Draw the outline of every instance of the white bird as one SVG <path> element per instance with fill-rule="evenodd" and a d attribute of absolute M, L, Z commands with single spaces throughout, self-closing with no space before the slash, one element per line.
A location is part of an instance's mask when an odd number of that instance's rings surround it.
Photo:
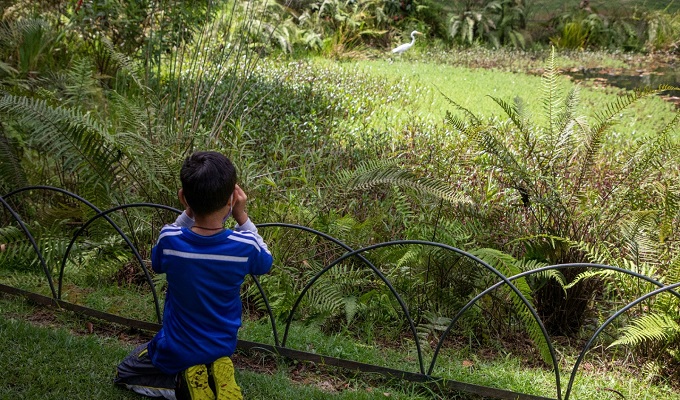
<path fill-rule="evenodd" d="M 406 51 L 411 48 L 414 44 L 416 39 L 415 40 L 415 35 L 421 35 L 423 34 L 417 31 L 413 31 L 410 35 L 412 39 L 413 40 L 409 43 L 405 43 L 393 49 L 392 52 L 393 53 L 397 54 L 402 53 Z"/>

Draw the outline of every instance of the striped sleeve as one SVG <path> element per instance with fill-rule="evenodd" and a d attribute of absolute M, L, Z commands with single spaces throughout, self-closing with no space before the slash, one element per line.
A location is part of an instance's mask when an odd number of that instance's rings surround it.
<path fill-rule="evenodd" d="M 229 238 L 236 241 L 252 246 L 256 252 L 249 273 L 256 275 L 264 274 L 269 272 L 273 262 L 273 258 L 266 244 L 258 233 L 257 228 L 249 218 L 243 225 L 237 225 L 234 229 L 233 233 Z"/>

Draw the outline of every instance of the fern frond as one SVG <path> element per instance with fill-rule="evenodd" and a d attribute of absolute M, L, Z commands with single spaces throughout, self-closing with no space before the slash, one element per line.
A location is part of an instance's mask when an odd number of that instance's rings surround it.
<path fill-rule="evenodd" d="M 574 86 L 568 93 L 564 102 L 564 105 L 561 111 L 556 115 L 555 120 L 555 126 L 557 133 L 562 132 L 566 130 L 568 124 L 576 118 L 576 112 L 578 108 L 580 101 L 580 90 L 579 86 Z"/>
<path fill-rule="evenodd" d="M 488 96 L 492 99 L 501 107 L 510 118 L 515 126 L 520 132 L 524 140 L 527 150 L 534 148 L 530 140 L 531 136 L 529 129 L 526 125 L 526 120 L 523 119 L 519 112 L 519 104 L 521 104 L 521 100 L 518 97 L 515 101 L 515 104 L 511 104 L 499 98 L 492 96 Z"/>
<path fill-rule="evenodd" d="M 658 215 L 658 211 L 636 211 L 629 214 L 627 218 L 620 223 L 621 231 L 622 247 L 627 252 L 623 256 L 628 258 L 637 264 L 646 263 L 658 263 L 659 259 L 659 242 L 649 234 L 656 231 Z"/>
<path fill-rule="evenodd" d="M 552 138 L 556 130 L 556 124 L 558 120 L 558 110 L 561 104 L 560 97 L 560 93 L 558 87 L 558 78 L 560 74 L 557 68 L 557 63 L 555 57 L 556 52 L 554 45 L 546 64 L 545 70 L 542 76 L 542 82 L 544 94 L 543 103 L 549 126 L 549 136 Z"/>
<path fill-rule="evenodd" d="M 463 119 L 459 117 L 455 116 L 449 111 L 447 109 L 444 119 L 446 123 L 447 124 L 457 130 L 461 132 L 465 132 L 467 129 L 467 125 Z"/>
<path fill-rule="evenodd" d="M 615 122 L 615 120 L 622 111 L 634 103 L 644 98 L 657 94 L 662 91 L 671 90 L 676 90 L 678 89 L 667 85 L 662 85 L 656 89 L 647 88 L 634 90 L 623 96 L 619 96 L 615 101 L 606 105 L 606 109 L 603 111 L 598 111 L 595 115 L 598 123 L 593 127 L 593 131 L 598 133 L 607 131 Z"/>
<path fill-rule="evenodd" d="M 400 269 L 416 264 L 420 262 L 422 258 L 422 250 L 412 247 L 407 249 L 395 263 L 396 267 Z"/>
<path fill-rule="evenodd" d="M 0 189 L 3 194 L 13 189 L 21 187 L 28 186 L 28 179 L 17 155 L 15 147 L 10 139 L 5 132 L 4 126 L 0 121 Z"/>
<path fill-rule="evenodd" d="M 518 296 L 512 293 L 512 300 L 515 310 L 524 324 L 528 332 L 529 336 L 534 342 L 538 348 L 544 362 L 551 363 L 551 356 L 548 344 L 538 323 Z M 474 250 L 473 254 L 488 263 L 506 276 L 516 275 L 520 270 L 517 265 L 517 260 L 510 255 L 494 249 L 485 248 Z M 512 282 L 533 307 L 532 300 L 532 292 L 527 282 L 523 277 Z"/>
<path fill-rule="evenodd" d="M 332 315 L 343 309 L 343 292 L 341 291 L 339 286 L 331 284 L 326 284 L 322 281 L 318 281 L 308 292 L 309 299 L 309 303 L 317 313 L 328 315 Z"/>
<path fill-rule="evenodd" d="M 666 343 L 675 339 L 680 332 L 680 326 L 676 321 L 666 314 L 648 314 L 634 320 L 632 323 L 624 328 L 619 338 L 607 347 L 623 345 L 638 346 L 648 342 L 657 343 Z"/>
<path fill-rule="evenodd" d="M 668 284 L 674 284 L 680 282 L 680 254 L 678 254 L 670 262 L 666 271 L 664 271 L 664 275 Z"/>
<path fill-rule="evenodd" d="M 446 182 L 433 178 L 423 177 L 419 177 L 412 171 L 400 168 L 393 162 L 379 161 L 364 162 L 354 171 L 339 171 L 334 178 L 339 184 L 333 186 L 345 187 L 351 190 L 357 190 L 366 189 L 381 185 L 393 185 L 401 187 L 413 189 L 420 194 L 428 194 L 453 203 L 469 203 L 470 200 L 463 195 L 457 192 Z"/>
<path fill-rule="evenodd" d="M 564 286 L 565 291 L 572 288 L 576 286 L 580 282 L 595 278 L 606 277 L 610 277 L 617 273 L 611 270 L 610 270 L 588 270 L 577 275 L 572 282 Z"/>
<path fill-rule="evenodd" d="M 453 100 L 440 91 L 440 93 L 447 101 L 451 105 L 458 110 L 463 112 L 466 116 L 473 126 L 478 126 L 482 124 L 482 120 L 469 110 Z"/>
<path fill-rule="evenodd" d="M 343 298 L 344 310 L 347 324 L 349 324 L 353 321 L 357 314 L 360 309 L 359 300 L 354 296 L 346 296 Z"/>
<path fill-rule="evenodd" d="M 627 186 L 635 188 L 649 176 L 649 170 L 652 168 L 663 168 L 661 162 L 664 158 L 660 156 L 674 157 L 673 151 L 677 153 L 677 145 L 672 144 L 671 133 L 680 120 L 680 109 L 674 117 L 664 128 L 661 132 L 652 139 L 639 146 L 630 158 L 625 168 L 626 175 L 624 181 Z"/>
<path fill-rule="evenodd" d="M 76 173 L 90 183 L 93 188 L 107 192 L 110 183 L 117 172 L 119 153 L 111 143 L 105 128 L 89 115 L 76 110 L 59 107 L 53 107 L 42 100 L 10 95 L 0 96 L 0 114 L 15 121 L 30 133 L 30 142 L 32 146 L 45 152 L 55 159 L 61 161 L 66 170 Z"/>
<path fill-rule="evenodd" d="M 522 188 L 527 191 L 528 182 L 532 182 L 532 175 L 529 170 L 527 165 L 521 158 L 522 156 L 514 154 L 510 147 L 498 138 L 493 131 L 486 130 L 482 130 L 476 138 L 473 138 L 484 152 L 494 156 L 491 161 L 503 171 L 504 176 L 508 177 L 511 181 L 512 186 L 516 189 Z"/>
<path fill-rule="evenodd" d="M 115 49 L 112 43 L 109 38 L 103 35 L 100 35 L 99 38 L 103 44 L 105 49 L 107 53 L 116 64 L 125 72 L 130 76 L 137 86 L 139 88 L 146 88 L 143 84 L 142 79 L 138 75 L 133 61 L 123 54 Z"/>
<path fill-rule="evenodd" d="M 393 204 L 398 214 L 401 218 L 405 225 L 409 225 L 408 222 L 412 220 L 415 214 L 413 206 L 408 200 L 407 196 L 397 187 L 395 187 L 392 192 L 393 192 Z"/>
<path fill-rule="evenodd" d="M 615 263 L 615 260 L 620 256 L 617 254 L 613 254 L 609 244 L 604 242 L 599 242 L 594 244 L 588 243 L 582 241 L 576 242 L 569 241 L 570 247 L 582 251 L 590 262 L 602 264 L 610 264 Z"/>

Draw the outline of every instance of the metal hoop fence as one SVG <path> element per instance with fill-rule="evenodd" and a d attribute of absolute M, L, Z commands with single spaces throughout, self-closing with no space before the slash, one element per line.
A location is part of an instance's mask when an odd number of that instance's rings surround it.
<path fill-rule="evenodd" d="M 356 249 L 325 233 L 299 225 L 283 223 L 265 223 L 257 225 L 259 229 L 277 228 L 306 233 L 332 244 L 344 252 L 326 264 L 308 280 L 297 296 L 284 323 L 284 332 L 280 338 L 275 316 L 266 291 L 258 278 L 253 276 L 253 282 L 265 306 L 266 314 L 271 326 L 271 332 L 274 345 L 239 340 L 239 349 L 261 350 L 304 361 L 311 361 L 366 372 L 374 372 L 411 381 L 432 383 L 455 390 L 492 398 L 507 399 L 548 399 L 567 400 L 571 397 L 577 373 L 587 354 L 599 336 L 610 324 L 629 310 L 644 301 L 666 292 L 680 298 L 676 290 L 680 284 L 665 285 L 659 281 L 639 273 L 613 266 L 588 263 L 552 265 L 534 269 L 509 277 L 474 255 L 446 244 L 417 240 L 396 240 Z M 41 304 L 57 306 L 105 320 L 137 328 L 154 331 L 158 330 L 162 321 L 161 307 L 155 283 L 143 257 L 130 238 L 109 215 L 129 209 L 148 208 L 155 210 L 163 210 L 178 214 L 180 210 L 164 205 L 149 203 L 133 203 L 102 210 L 83 198 L 66 190 L 49 186 L 30 186 L 13 191 L 0 197 L 0 202 L 31 245 L 41 267 L 50 290 L 51 297 L 0 284 L 0 291 L 27 297 Z M 287 346 L 291 327 L 303 300 L 318 280 L 340 264 L 349 259 L 355 260 L 387 287 L 397 304 L 414 345 L 417 357 L 417 372 L 408 371 L 307 352 Z M 554 376 L 555 398 L 544 397 L 445 379 L 433 375 L 446 340 L 463 315 L 487 295 L 502 287 L 507 287 L 530 313 L 548 347 Z M 642 280 L 658 288 L 640 296 L 615 312 L 595 330 L 579 354 L 569 374 L 569 380 L 565 390 L 562 389 L 559 359 L 548 331 L 533 305 L 513 282 L 526 277 L 552 270 L 565 270 L 575 268 L 587 268 L 604 271 L 611 271 Z M 403 297 L 384 273 L 365 256 L 367 252 L 392 246 L 412 246 L 425 246 L 451 252 L 471 262 L 493 275 L 497 281 L 470 299 L 453 317 L 439 338 L 427 369 L 425 364 L 421 340 L 415 322 Z M 62 299 L 64 277 L 67 263 L 75 244 L 93 223 L 102 218 L 122 238 L 142 272 L 152 294 L 156 322 L 142 321 L 104 312 L 66 301 Z M 94 215 L 82 224 L 73 234 L 59 264 L 56 282 L 35 237 L 19 213 L 10 204 L 10 199 L 24 192 L 47 191 L 61 194 L 77 201 L 92 210 Z"/>

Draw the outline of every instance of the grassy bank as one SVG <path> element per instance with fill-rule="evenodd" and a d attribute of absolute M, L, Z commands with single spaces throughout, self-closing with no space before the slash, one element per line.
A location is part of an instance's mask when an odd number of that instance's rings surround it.
<path fill-rule="evenodd" d="M 0 350 L 0 367 L 8 372 L 0 385 L 0 399 L 138 399 L 142 397 L 113 386 L 112 379 L 117 363 L 137 344 L 148 340 L 149 333 L 142 334 L 74 314 L 35 307 L 16 297 L 2 296 L 0 300 L 0 340 L 5 344 Z M 260 353 L 239 354 L 234 357 L 237 365 L 237 379 L 248 399 L 380 399 L 385 398 L 406 399 L 477 398 L 470 395 L 436 391 L 400 380 L 386 380 L 374 375 L 353 373 L 345 370 L 300 362 L 293 362 Z M 522 355 L 508 353 L 504 356 L 493 360 L 479 354 L 445 349 L 435 375 L 450 379 L 530 394 L 554 397 L 554 374 L 546 369 L 529 367 L 521 361 Z M 588 358 L 585 369 L 577 378 L 570 399 L 619 399 L 619 392 L 626 397 L 647 400 L 662 398 L 672 400 L 680 398 L 668 385 L 655 381 L 653 374 L 645 375 L 644 370 L 632 371 L 595 356 Z M 394 348 L 388 349 L 365 345 L 343 334 L 327 335 L 310 325 L 294 325 L 288 346 L 297 349 L 416 372 L 415 354 Z M 271 343 L 271 332 L 266 324 L 247 322 L 240 334 L 243 339 Z M 561 349 L 564 358 L 561 364 L 565 372 L 574 359 L 566 353 L 569 349 Z M 566 386 L 569 377 L 563 371 L 562 386 Z M 432 353 L 425 349 L 426 363 Z"/>
<path fill-rule="evenodd" d="M 82 334 L 88 330 L 83 326 L 75 327 L 73 319 L 68 323 L 62 319 L 63 326 L 47 319 L 38 320 L 39 311 L 30 313 L 35 323 L 26 322 L 23 318 L 30 318 L 27 314 L 17 318 L 17 304 L 11 300 L 1 299 L 0 306 L 0 340 L 4 345 L 0 348 L 0 366 L 5 372 L 0 384 L 0 399 L 67 399 L 72 400 L 96 398 L 102 400 L 141 399 L 141 396 L 114 386 L 112 382 L 116 366 L 135 345 L 128 341 L 122 342 L 113 337 L 100 334 Z M 345 390 L 339 392 L 334 386 L 338 378 L 330 377 L 315 378 L 313 368 L 310 376 L 305 378 L 306 383 L 293 381 L 287 372 L 287 365 L 283 365 L 256 372 L 237 368 L 237 379 L 246 397 L 252 399 L 350 399 L 365 400 L 386 398 L 405 399 L 427 398 L 416 393 L 421 389 L 407 385 L 375 387 L 357 380 L 344 382 Z M 13 317 L 6 314 L 10 309 L 14 310 Z M 81 333 L 75 336 L 74 331 Z"/>

